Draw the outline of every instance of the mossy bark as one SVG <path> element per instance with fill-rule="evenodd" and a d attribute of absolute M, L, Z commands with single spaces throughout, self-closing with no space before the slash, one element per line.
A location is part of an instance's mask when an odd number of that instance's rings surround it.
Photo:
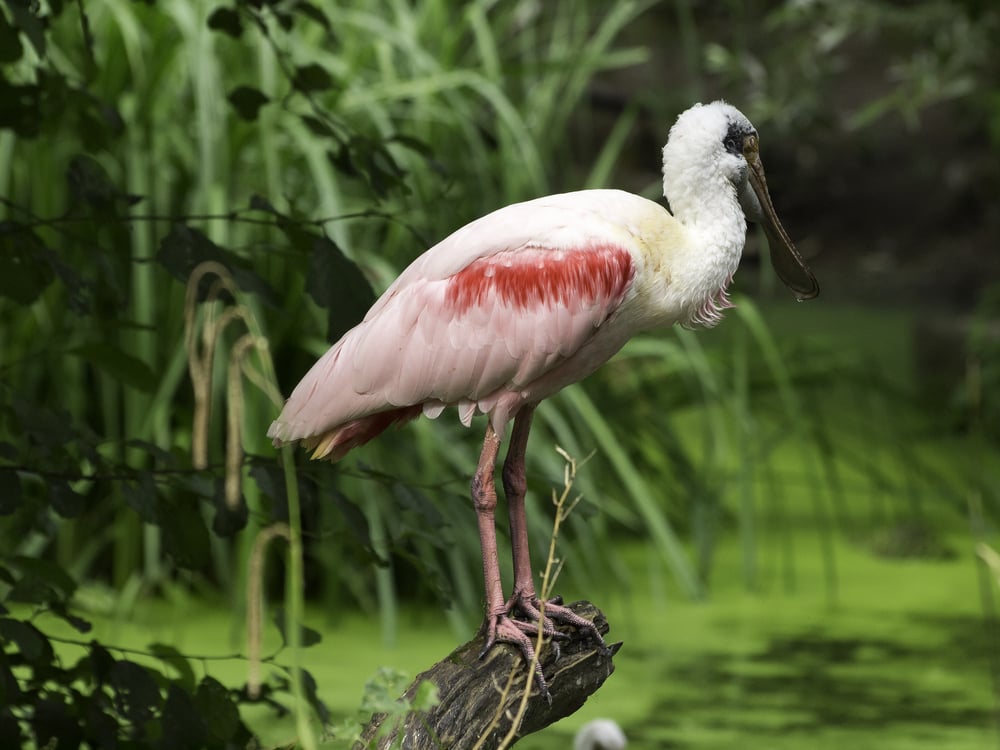
<path fill-rule="evenodd" d="M 473 747 L 485 735 L 482 750 L 495 750 L 512 725 L 527 686 L 532 693 L 517 733 L 517 739 L 539 730 L 575 712 L 604 682 L 614 670 L 613 658 L 622 644 L 617 642 L 606 651 L 590 637 L 570 627 L 557 628 L 568 637 L 559 640 L 558 650 L 547 639 L 539 656 L 549 690 L 551 702 L 541 695 L 534 680 L 530 680 L 525 662 L 518 650 L 506 644 L 497 645 L 483 659 L 478 658 L 485 641 L 481 633 L 418 676 L 404 694 L 404 700 L 411 700 L 420 682 L 431 680 L 438 688 L 440 702 L 428 712 L 412 712 L 392 727 L 385 724 L 388 718 L 384 713 L 373 716 L 355 749 L 400 747 L 404 750 L 427 750 L 445 748 L 460 750 Z M 609 626 L 603 614 L 589 602 L 577 602 L 568 606 L 579 615 L 595 623 L 602 636 L 608 632 Z"/>

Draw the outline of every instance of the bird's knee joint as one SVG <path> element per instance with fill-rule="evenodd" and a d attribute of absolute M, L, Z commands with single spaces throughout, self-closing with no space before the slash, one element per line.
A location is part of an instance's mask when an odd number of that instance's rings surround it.
<path fill-rule="evenodd" d="M 475 509 L 480 512 L 487 512 L 495 510 L 497 502 L 496 493 L 483 477 L 483 476 L 477 473 L 473 478 L 471 484 L 471 493 Z"/>
<path fill-rule="evenodd" d="M 513 497 L 523 497 L 526 493 L 527 485 L 526 478 L 523 471 L 518 471 L 505 466 L 502 475 L 502 479 L 505 492 L 508 498 Z"/>

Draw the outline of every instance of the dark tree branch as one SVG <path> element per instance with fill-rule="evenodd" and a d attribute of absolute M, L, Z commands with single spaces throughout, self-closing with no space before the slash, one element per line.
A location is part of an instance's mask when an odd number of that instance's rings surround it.
<path fill-rule="evenodd" d="M 482 745 L 483 750 L 495 750 L 508 732 L 517 713 L 528 679 L 525 663 L 519 651 L 506 644 L 496 647 L 482 660 L 478 659 L 485 637 L 481 633 L 417 677 L 404 694 L 404 699 L 412 701 L 419 683 L 429 679 L 438 686 L 440 703 L 427 713 L 411 712 L 399 725 L 383 728 L 387 714 L 375 714 L 354 749 L 401 747 L 406 750 L 470 749 L 485 734 L 489 733 Z M 611 645 L 609 654 L 588 636 L 570 627 L 559 627 L 569 637 L 559 641 L 559 655 L 547 641 L 541 652 L 541 664 L 550 690 L 551 704 L 538 693 L 536 683 L 530 682 L 532 692 L 516 738 L 536 732 L 578 710 L 614 671 L 613 657 L 621 646 L 621 642 Z M 589 602 L 577 602 L 568 606 L 579 615 L 594 622 L 602 636 L 608 632 L 609 626 L 603 614 Z M 503 695 L 513 669 L 515 675 L 507 695 Z M 385 734 L 376 740 L 381 729 Z M 499 712 L 499 720 L 491 727 Z"/>

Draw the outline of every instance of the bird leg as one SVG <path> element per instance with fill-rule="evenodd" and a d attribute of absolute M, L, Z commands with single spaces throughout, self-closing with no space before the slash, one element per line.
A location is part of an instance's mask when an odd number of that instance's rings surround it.
<path fill-rule="evenodd" d="M 560 597 L 546 601 L 543 608 L 535 590 L 531 566 L 525 505 L 526 485 L 525 460 L 529 432 L 536 403 L 523 406 L 516 416 L 511 437 L 511 443 L 504 463 L 502 475 L 508 507 L 514 568 L 514 586 L 512 595 L 505 606 L 509 614 L 518 613 L 541 626 L 546 635 L 565 637 L 555 629 L 553 621 L 570 625 L 590 635 L 603 649 L 608 647 L 593 622 L 581 617 L 563 605 Z M 532 624 L 516 621 L 519 626 Z"/>
<path fill-rule="evenodd" d="M 519 622 L 512 619 L 504 600 L 499 567 L 495 525 L 495 509 L 497 501 L 494 477 L 496 460 L 501 442 L 490 424 L 487 430 L 479 463 L 472 481 L 471 492 L 477 516 L 483 562 L 486 602 L 486 615 L 483 628 L 486 632 L 486 641 L 480 657 L 484 656 L 496 642 L 508 642 L 518 647 L 527 663 L 531 663 L 534 656 L 534 649 L 528 634 L 537 634 L 537 626 L 532 623 Z M 540 664 L 535 663 L 535 678 L 542 695 L 549 695 Z"/>

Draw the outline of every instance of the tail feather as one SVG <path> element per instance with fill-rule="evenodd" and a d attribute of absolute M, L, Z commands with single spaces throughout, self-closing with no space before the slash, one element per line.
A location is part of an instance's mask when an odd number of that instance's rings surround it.
<path fill-rule="evenodd" d="M 422 405 L 418 404 L 377 413 L 352 420 L 322 433 L 303 438 L 299 442 L 306 448 L 312 450 L 312 459 L 326 459 L 332 461 L 340 460 L 351 450 L 372 440 L 391 426 L 405 424 L 422 414 Z M 276 439 L 276 443 L 282 442 Z"/>

